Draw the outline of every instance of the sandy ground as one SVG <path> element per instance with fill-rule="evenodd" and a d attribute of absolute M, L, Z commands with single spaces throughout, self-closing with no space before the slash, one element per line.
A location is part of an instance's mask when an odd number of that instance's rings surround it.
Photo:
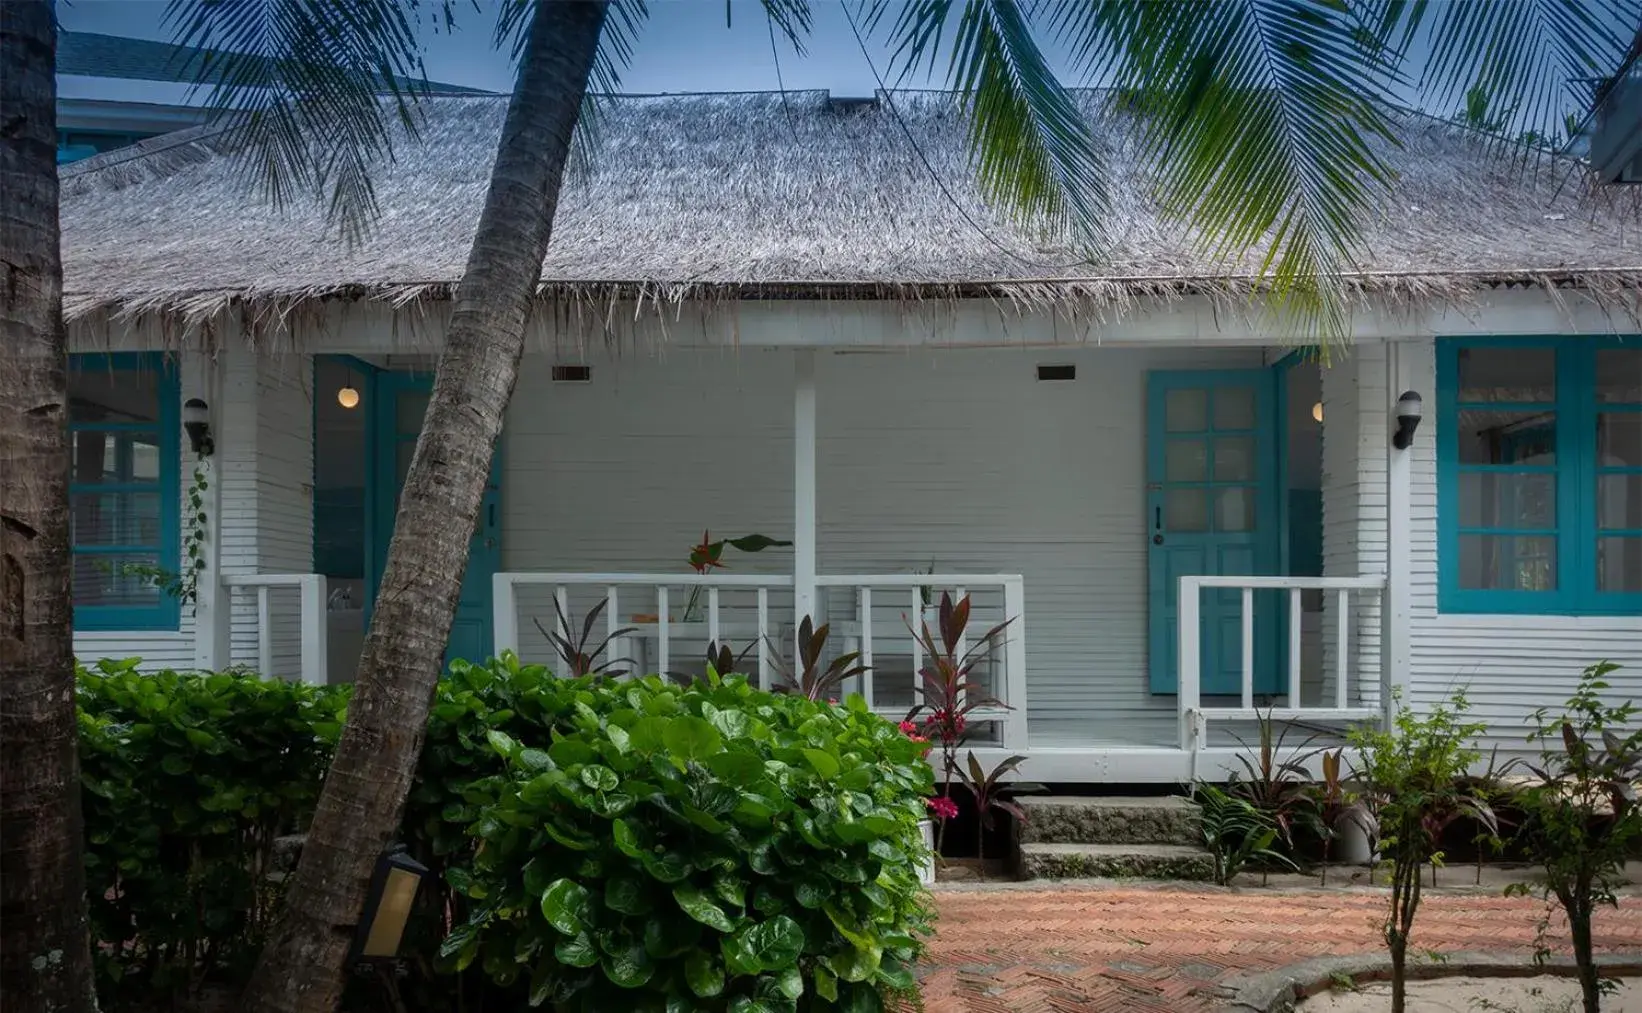
<path fill-rule="evenodd" d="M 1408 991 L 1407 1013 L 1578 1013 L 1580 1008 L 1578 984 L 1570 978 L 1553 976 L 1525 978 L 1489 978 L 1455 977 L 1411 982 Z M 1390 1007 L 1390 985 L 1378 983 L 1364 986 L 1358 991 L 1337 991 L 1304 1000 L 1296 1009 L 1302 1013 L 1385 1013 Z M 1642 1013 L 1642 981 L 1631 979 L 1622 982 L 1618 991 L 1603 1000 L 1603 1013 Z"/>

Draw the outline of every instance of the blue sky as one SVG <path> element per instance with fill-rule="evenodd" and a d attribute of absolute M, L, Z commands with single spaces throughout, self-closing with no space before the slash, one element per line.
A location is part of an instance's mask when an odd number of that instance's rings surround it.
<path fill-rule="evenodd" d="M 724 0 L 650 0 L 648 22 L 644 25 L 631 65 L 623 75 L 623 91 L 642 93 L 692 91 L 763 90 L 778 88 L 777 69 L 765 20 L 757 0 L 733 0 L 730 27 L 726 27 Z M 827 88 L 838 94 L 870 95 L 876 84 L 866 58 L 851 31 L 840 4 L 823 0 L 814 4 L 815 25 L 806 57 L 798 57 L 782 42 L 780 72 L 787 88 Z M 507 58 L 490 47 L 496 4 L 481 0 L 481 11 L 462 2 L 456 34 L 425 28 L 427 76 L 432 80 L 502 91 L 510 90 L 513 76 Z M 154 39 L 170 38 L 162 23 L 165 0 L 59 0 L 58 17 L 66 29 Z M 868 43 L 881 72 L 888 60 L 883 48 Z"/>

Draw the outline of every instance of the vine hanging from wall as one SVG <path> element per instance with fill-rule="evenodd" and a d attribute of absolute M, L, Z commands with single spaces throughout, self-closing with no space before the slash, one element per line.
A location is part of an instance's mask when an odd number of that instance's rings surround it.
<path fill-rule="evenodd" d="M 181 567 L 175 570 L 155 564 L 126 563 L 116 568 L 119 574 L 143 579 L 163 593 L 173 597 L 194 615 L 197 607 L 197 587 L 199 574 L 206 568 L 205 545 L 208 538 L 208 515 L 205 509 L 205 495 L 209 485 L 209 461 L 202 459 L 196 463 L 187 492 L 187 504 L 183 512 Z"/>

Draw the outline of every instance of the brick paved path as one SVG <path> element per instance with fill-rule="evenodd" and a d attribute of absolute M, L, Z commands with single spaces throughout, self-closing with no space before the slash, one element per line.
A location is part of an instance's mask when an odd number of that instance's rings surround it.
<path fill-rule="evenodd" d="M 927 1013 L 1090 1013 L 1110 1010 L 1188 1012 L 1215 1009 L 1217 984 L 1236 973 L 1271 969 L 1311 957 L 1383 951 L 1378 926 L 1386 902 L 1382 894 L 1367 892 L 1237 892 L 1164 888 L 1117 887 L 1044 891 L 937 892 L 940 917 L 923 983 Z M 1413 949 L 1533 953 L 1536 927 L 1544 909 L 1538 900 L 1452 893 L 1426 895 L 1417 915 Z M 1619 910 L 1599 912 L 1595 935 L 1602 949 L 1642 953 L 1642 898 L 1626 897 Z M 1551 929 L 1553 946 L 1566 941 L 1565 924 L 1558 919 Z"/>

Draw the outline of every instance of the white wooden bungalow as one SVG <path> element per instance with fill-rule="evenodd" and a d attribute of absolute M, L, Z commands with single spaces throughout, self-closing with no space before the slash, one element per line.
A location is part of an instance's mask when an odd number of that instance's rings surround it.
<path fill-rule="evenodd" d="M 1603 658 L 1626 664 L 1614 692 L 1642 697 L 1642 242 L 1632 205 L 1587 193 L 1562 164 L 1528 175 L 1490 158 L 1458 127 L 1425 122 L 1396 156 L 1402 182 L 1369 233 L 1353 287 L 1352 342 L 1321 367 L 1282 326 L 1248 307 L 1249 275 L 1207 261 L 1154 207 L 1123 122 L 1087 98 L 1114 170 L 1113 240 L 1096 262 L 1011 227 L 977 200 L 966 168 L 963 124 L 947 96 L 923 93 L 860 100 L 796 93 L 624 98 L 607 111 L 601 155 L 568 185 L 468 572 L 451 654 L 477 657 L 508 648 L 545 663 L 556 594 L 576 621 L 603 598 L 611 627 L 633 627 L 613 651 L 655 671 L 697 667 L 707 640 L 755 646 L 746 667 L 769 679 L 799 616 L 815 614 L 873 666 L 859 688 L 887 714 L 905 711 L 919 657 L 906 628 L 930 590 L 973 594 L 980 624 L 1013 619 L 1010 636 L 981 669 L 1005 707 L 985 713 L 995 750 L 1027 754 L 1027 775 L 1048 782 L 1173 782 L 1228 761 L 1233 734 L 1260 707 L 1319 729 L 1380 716 L 1393 686 L 1422 706 L 1464 686 L 1500 745 L 1519 745 L 1527 713 L 1565 698 L 1581 668 Z M 76 649 L 81 658 L 137 655 L 150 667 L 256 666 L 268 674 L 326 682 L 351 678 L 449 304 L 481 202 L 504 99 L 430 99 L 422 132 L 377 179 L 383 217 L 367 243 L 343 246 L 317 204 L 270 210 L 245 187 L 221 135 L 197 128 L 64 167 L 62 218 L 73 384 Z M 685 564 L 703 531 L 791 540 L 699 578 Z M 178 561 L 192 544 L 204 560 L 195 603 L 178 603 L 120 564 Z M 200 399 L 214 451 L 205 459 L 179 423 L 187 400 Z M 1406 391 L 1424 404 L 1410 442 L 1395 440 Z M 207 462 L 200 510 L 186 500 L 200 462 Z"/>

